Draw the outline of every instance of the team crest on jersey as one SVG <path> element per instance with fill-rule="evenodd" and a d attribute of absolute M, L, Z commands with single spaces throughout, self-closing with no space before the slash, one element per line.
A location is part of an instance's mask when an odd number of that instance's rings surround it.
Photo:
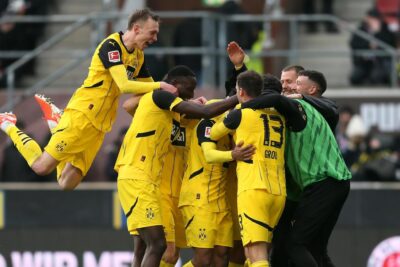
<path fill-rule="evenodd" d="M 65 146 L 68 144 L 63 141 L 62 141 L 56 145 L 56 149 L 59 153 L 60 152 L 64 151 L 65 147 Z"/>
<path fill-rule="evenodd" d="M 117 50 L 112 51 L 108 52 L 108 57 L 109 61 L 114 63 L 116 62 L 120 62 L 120 52 Z"/>
<path fill-rule="evenodd" d="M 210 138 L 211 132 L 211 127 L 206 127 L 205 130 L 204 136 L 208 138 Z"/>
<path fill-rule="evenodd" d="M 153 213 L 152 208 L 146 208 L 146 218 L 150 220 L 154 218 L 155 216 L 154 211 Z"/>
<path fill-rule="evenodd" d="M 205 234 L 206 229 L 204 228 L 199 228 L 199 239 L 201 240 L 205 240 L 207 237 L 206 232 Z"/>

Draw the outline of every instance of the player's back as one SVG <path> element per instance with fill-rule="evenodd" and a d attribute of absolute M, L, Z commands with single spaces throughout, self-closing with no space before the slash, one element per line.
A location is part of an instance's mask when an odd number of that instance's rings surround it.
<path fill-rule="evenodd" d="M 246 108 L 240 110 L 241 114 L 240 123 L 236 130 L 235 136 L 236 142 L 244 141 L 245 145 L 250 143 L 256 147 L 256 151 L 251 161 L 239 161 L 237 164 L 238 186 L 238 193 L 250 189 L 266 189 L 269 193 L 277 195 L 286 195 L 284 159 L 285 141 L 285 118 L 273 109 L 254 110 Z"/>

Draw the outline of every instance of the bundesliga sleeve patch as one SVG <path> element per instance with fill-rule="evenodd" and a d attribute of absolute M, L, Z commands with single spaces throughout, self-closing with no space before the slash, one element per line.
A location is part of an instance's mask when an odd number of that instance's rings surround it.
<path fill-rule="evenodd" d="M 109 62 L 116 63 L 116 62 L 120 62 L 120 54 L 118 50 L 116 50 L 108 52 L 108 56 Z"/>
<path fill-rule="evenodd" d="M 210 138 L 211 131 L 211 127 L 206 127 L 205 130 L 204 136 L 208 138 Z"/>

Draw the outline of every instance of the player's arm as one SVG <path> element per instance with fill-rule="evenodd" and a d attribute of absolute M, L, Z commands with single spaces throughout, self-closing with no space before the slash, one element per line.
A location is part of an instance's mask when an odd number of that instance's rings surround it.
<path fill-rule="evenodd" d="M 247 68 L 244 63 L 245 54 L 242 48 L 235 42 L 230 42 L 227 47 L 227 53 L 231 62 L 234 66 L 233 70 L 232 71 L 231 77 L 225 82 L 226 96 L 230 96 L 236 94 L 236 90 L 235 88 L 236 86 L 237 76 L 241 73 L 247 70 Z"/>
<path fill-rule="evenodd" d="M 226 117 L 222 120 L 220 120 L 216 123 L 215 123 L 211 129 L 211 131 L 210 136 L 212 140 L 218 140 L 222 138 L 222 137 L 235 131 L 239 125 L 241 121 L 241 110 L 237 109 L 233 109 L 235 110 L 230 111 Z"/>
<path fill-rule="evenodd" d="M 311 96 L 303 95 L 303 100 L 310 104 L 316 109 L 318 110 L 328 123 L 332 131 L 334 132 L 337 125 L 339 119 L 339 115 L 338 108 L 336 104 L 333 100 L 323 97 L 315 97 Z"/>
<path fill-rule="evenodd" d="M 210 130 L 214 123 L 212 120 L 205 119 L 201 121 L 197 127 L 197 135 L 198 141 L 201 146 L 204 155 L 207 163 L 219 163 L 226 162 L 234 160 L 250 160 L 255 151 L 254 147 L 250 145 L 243 147 L 243 142 L 234 148 L 233 150 L 225 151 L 218 150 L 217 147 L 216 142 L 210 138 Z"/>
<path fill-rule="evenodd" d="M 186 114 L 186 118 L 212 118 L 223 113 L 224 112 L 234 107 L 238 102 L 237 96 L 233 96 L 226 99 L 207 105 L 203 105 L 199 104 L 189 101 L 183 101 L 178 104 L 174 106 L 173 111 L 182 114 Z"/>
<path fill-rule="evenodd" d="M 262 109 L 265 108 L 274 108 L 281 114 L 286 117 L 287 125 L 291 131 L 300 131 L 304 129 L 307 122 L 307 118 L 303 108 L 301 104 L 297 100 L 291 99 L 281 95 L 277 94 L 269 94 L 267 95 L 263 95 L 253 99 L 247 102 L 242 104 L 242 108 Z"/>

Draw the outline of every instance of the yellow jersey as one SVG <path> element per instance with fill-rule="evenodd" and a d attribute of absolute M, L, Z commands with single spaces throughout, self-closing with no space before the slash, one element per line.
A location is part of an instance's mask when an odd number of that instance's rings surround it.
<path fill-rule="evenodd" d="M 198 122 L 198 120 L 187 119 L 180 117 L 180 114 L 174 113 L 175 121 L 180 121 L 180 125 L 175 125 L 172 127 L 180 127 L 179 131 L 179 135 L 169 146 L 169 148 L 164 160 L 163 170 L 161 176 L 160 191 L 165 194 L 175 197 L 179 197 L 184 172 L 187 167 L 188 152 L 190 148 L 190 139 L 194 128 Z"/>
<path fill-rule="evenodd" d="M 245 161 L 237 161 L 238 194 L 246 190 L 253 189 L 264 189 L 269 193 L 275 195 L 282 195 L 286 196 L 285 165 L 284 153 L 286 140 L 285 139 L 286 128 L 285 123 L 285 119 L 274 108 L 257 110 L 247 109 L 240 109 L 232 110 L 222 122 L 220 122 L 212 128 L 212 137 L 225 135 L 218 132 L 235 132 L 234 135 L 236 142 L 244 141 L 244 145 L 252 144 L 257 148 L 252 160 Z"/>
<path fill-rule="evenodd" d="M 100 43 L 96 49 L 92 58 L 88 75 L 81 87 L 76 90 L 68 104 L 66 110 L 70 109 L 77 110 L 83 113 L 97 129 L 103 132 L 110 131 L 116 117 L 120 93 L 119 88 L 113 80 L 111 75 L 108 69 L 113 66 L 122 64 L 126 67 L 127 75 L 129 80 L 147 81 L 153 81 L 145 65 L 144 54 L 142 50 L 136 49 L 132 52 L 129 52 L 122 41 L 123 32 L 113 33 Z"/>
<path fill-rule="evenodd" d="M 160 90 L 155 91 L 145 94 L 140 101 L 134 117 L 124 139 L 116 162 L 115 169 L 118 173 L 118 179 L 131 179 L 144 180 L 152 183 L 159 187 L 163 168 L 164 157 L 166 156 L 170 143 L 179 137 L 179 121 L 174 120 L 174 114 L 172 110 L 176 105 L 183 101 L 181 98 L 175 96 L 168 92 Z M 173 128 L 173 124 L 178 126 Z"/>
<path fill-rule="evenodd" d="M 207 163 L 201 147 L 202 142 L 216 142 L 210 139 L 210 130 L 215 121 L 207 119 L 203 119 L 198 123 L 192 136 L 191 141 L 188 162 L 188 167 L 185 173 L 182 184 L 179 202 L 179 207 L 188 205 L 200 207 L 215 212 L 219 212 L 229 210 L 229 206 L 226 194 L 226 183 L 228 163 L 221 163 L 209 164 Z M 231 146 L 230 137 L 226 136 L 217 142 L 216 141 L 217 150 L 226 151 L 230 150 Z"/>

